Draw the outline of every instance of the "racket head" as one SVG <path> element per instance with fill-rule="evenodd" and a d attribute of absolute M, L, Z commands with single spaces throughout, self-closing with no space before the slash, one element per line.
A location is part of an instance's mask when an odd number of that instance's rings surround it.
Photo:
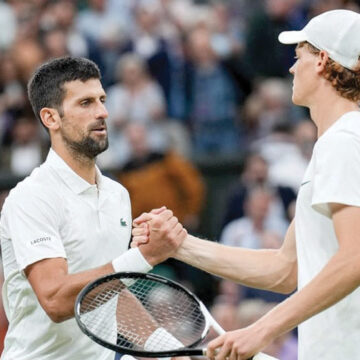
<path fill-rule="evenodd" d="M 100 278 L 87 285 L 79 294 L 75 303 L 75 318 L 82 332 L 99 344 L 114 351 L 141 357 L 164 357 L 186 355 L 203 355 L 203 349 L 194 349 L 206 336 L 211 325 L 209 319 L 203 312 L 201 302 L 194 294 L 179 283 L 154 274 L 127 272 L 121 272 L 108 275 Z M 158 348 L 147 350 L 141 342 L 146 340 L 138 334 L 139 330 L 135 328 L 128 331 L 129 324 L 136 315 L 131 307 L 122 309 L 119 303 L 127 304 L 134 301 L 125 301 L 130 292 L 141 304 L 160 327 L 164 328 L 184 345 L 181 347 L 162 350 L 160 344 Z M 118 325 L 122 322 L 122 317 L 126 318 L 126 332 Z M 120 329 L 120 339 L 118 334 Z"/>

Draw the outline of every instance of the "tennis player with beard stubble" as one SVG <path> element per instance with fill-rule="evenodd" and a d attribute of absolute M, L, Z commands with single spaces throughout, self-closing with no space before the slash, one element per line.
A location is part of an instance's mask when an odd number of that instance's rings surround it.
<path fill-rule="evenodd" d="M 46 161 L 13 189 L 6 200 L 1 213 L 0 234 L 5 280 L 3 291 L 4 306 L 9 323 L 2 360 L 70 360 L 114 360 L 115 353 L 98 345 L 82 333 L 73 317 L 75 298 L 84 286 L 99 277 L 117 271 L 132 271 L 147 272 L 156 264 L 166 258 L 185 238 L 186 232 L 169 210 L 164 211 L 162 219 L 167 225 L 164 231 L 158 226 L 158 232 L 171 235 L 162 242 L 140 249 L 128 249 L 131 232 L 131 207 L 128 193 L 124 187 L 101 174 L 95 164 L 96 156 L 108 147 L 106 120 L 108 115 L 105 104 L 106 95 L 100 81 L 100 71 L 93 62 L 82 58 L 65 57 L 53 60 L 39 67 L 28 84 L 28 93 L 35 115 L 50 133 L 51 147 Z"/>
<path fill-rule="evenodd" d="M 318 131 L 318 139 L 298 194 L 295 217 L 288 230 L 281 248 L 257 250 L 227 247 L 189 235 L 178 250 L 172 256 L 187 263 L 219 276 L 253 287 L 286 293 L 299 290 L 249 327 L 226 333 L 209 343 L 210 358 L 218 360 L 244 360 L 260 351 L 275 338 L 299 325 L 299 360 L 319 359 L 323 360 L 358 359 L 360 352 L 360 142 L 360 114 L 359 110 L 360 92 L 360 14 L 346 10 L 335 10 L 321 14 L 310 21 L 303 30 L 280 33 L 279 40 L 285 44 L 297 44 L 295 64 L 289 69 L 293 79 L 293 102 L 297 105 L 308 107 Z M 136 226 L 150 221 L 150 226 L 133 229 L 134 241 L 132 247 L 158 241 L 162 238 L 151 231 L 152 222 L 158 219 L 161 209 L 135 219 Z"/>

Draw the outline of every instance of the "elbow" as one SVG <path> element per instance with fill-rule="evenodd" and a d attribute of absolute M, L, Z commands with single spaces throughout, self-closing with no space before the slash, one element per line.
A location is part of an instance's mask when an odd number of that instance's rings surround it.
<path fill-rule="evenodd" d="M 287 282 L 283 284 L 282 283 L 279 287 L 278 292 L 285 295 L 288 295 L 294 292 L 297 288 L 297 282 Z"/>
<path fill-rule="evenodd" d="M 279 279 L 279 280 L 271 290 L 282 294 L 287 295 L 293 293 L 297 288 L 298 277 L 297 270 L 297 262 L 295 261 L 290 264 L 288 264 L 287 268 L 282 270 L 282 274 Z"/>
<path fill-rule="evenodd" d="M 63 311 L 61 311 L 61 305 L 58 301 L 54 300 L 49 300 L 45 302 L 47 303 L 42 304 L 42 306 L 45 312 L 50 319 L 55 323 L 60 323 L 70 318 L 70 317 L 72 317 L 67 314 L 63 313 Z"/>

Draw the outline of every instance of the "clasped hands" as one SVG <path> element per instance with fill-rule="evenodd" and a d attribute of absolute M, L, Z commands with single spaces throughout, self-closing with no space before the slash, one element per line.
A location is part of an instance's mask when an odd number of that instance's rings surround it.
<path fill-rule="evenodd" d="M 155 265 L 169 258 L 174 256 L 188 235 L 186 230 L 173 214 L 173 212 L 165 207 L 155 209 L 148 213 L 144 213 L 133 221 L 132 240 L 131 247 L 139 247 L 141 251 L 151 265 Z M 209 358 L 213 360 L 243 360 L 248 359 L 255 355 L 269 343 L 269 339 L 259 328 L 255 322 L 254 324 L 246 328 L 228 332 L 211 341 L 207 346 L 207 353 Z"/>
<path fill-rule="evenodd" d="M 173 214 L 173 212 L 165 207 L 155 209 L 148 213 L 144 213 L 134 220 L 133 223 L 132 237 L 131 247 L 139 247 L 147 260 L 151 265 L 155 265 L 175 255 L 175 253 L 187 236 L 187 231 Z"/>

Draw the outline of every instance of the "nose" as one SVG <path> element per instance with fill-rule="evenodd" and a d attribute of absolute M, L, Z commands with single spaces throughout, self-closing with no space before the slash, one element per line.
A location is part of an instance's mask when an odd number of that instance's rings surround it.
<path fill-rule="evenodd" d="M 99 100 L 98 105 L 96 111 L 96 118 L 100 118 L 105 119 L 108 117 L 108 112 L 106 108 L 104 103 L 100 101 Z"/>
<path fill-rule="evenodd" d="M 293 75 L 294 75 L 295 67 L 295 62 L 289 69 L 289 73 Z"/>

